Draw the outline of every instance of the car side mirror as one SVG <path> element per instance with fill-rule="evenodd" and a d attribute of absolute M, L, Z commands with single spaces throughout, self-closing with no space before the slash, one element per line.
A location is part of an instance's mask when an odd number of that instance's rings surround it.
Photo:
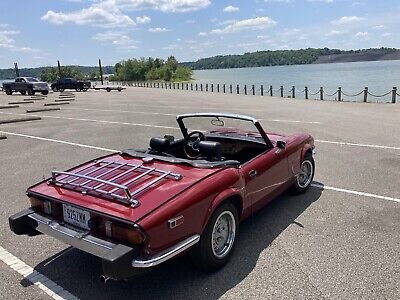
<path fill-rule="evenodd" d="M 277 141 L 277 143 L 276 144 L 278 148 L 282 150 L 286 148 L 286 142 L 282 141 Z"/>

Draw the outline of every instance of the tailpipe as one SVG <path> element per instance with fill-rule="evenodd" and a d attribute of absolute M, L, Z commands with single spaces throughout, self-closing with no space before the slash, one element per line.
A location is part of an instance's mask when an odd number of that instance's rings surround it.
<path fill-rule="evenodd" d="M 100 277 L 100 281 L 104 284 L 105 284 L 111 279 L 109 277 L 105 275 L 101 275 Z"/>

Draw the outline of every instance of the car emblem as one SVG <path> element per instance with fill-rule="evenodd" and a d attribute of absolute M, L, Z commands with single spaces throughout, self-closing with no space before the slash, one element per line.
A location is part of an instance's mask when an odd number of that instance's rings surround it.
<path fill-rule="evenodd" d="M 183 224 L 184 220 L 184 217 L 182 216 L 178 216 L 178 217 L 168 220 L 168 226 L 171 230 L 172 229 L 178 226 Z"/>

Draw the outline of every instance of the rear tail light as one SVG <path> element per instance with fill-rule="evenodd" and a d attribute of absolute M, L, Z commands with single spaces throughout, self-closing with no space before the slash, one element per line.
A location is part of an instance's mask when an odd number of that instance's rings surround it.
<path fill-rule="evenodd" d="M 30 198 L 31 206 L 35 211 L 40 211 L 46 214 L 52 214 L 52 208 L 51 203 L 50 201 L 40 200 L 32 197 Z"/>
<path fill-rule="evenodd" d="M 130 244 L 138 245 L 143 244 L 146 240 L 146 236 L 144 232 L 137 226 L 133 225 L 122 225 L 109 221 L 105 221 L 105 230 L 106 236 L 114 240 L 122 242 L 126 242 Z"/>

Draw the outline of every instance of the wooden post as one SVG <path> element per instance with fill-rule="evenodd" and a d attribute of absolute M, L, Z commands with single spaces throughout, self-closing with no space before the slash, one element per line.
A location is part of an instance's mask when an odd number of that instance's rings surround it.
<path fill-rule="evenodd" d="M 214 91 L 213 84 L 211 84 L 211 92 L 213 92 Z"/>
<path fill-rule="evenodd" d="M 237 94 L 240 94 L 240 90 L 239 85 L 238 83 L 236 89 Z"/>
<path fill-rule="evenodd" d="M 60 62 L 58 59 L 57 64 L 58 64 L 59 78 L 64 78 L 62 76 L 61 65 L 60 67 Z"/>
<path fill-rule="evenodd" d="M 292 98 L 296 98 L 295 90 L 295 86 L 292 86 Z"/>
<path fill-rule="evenodd" d="M 232 84 L 230 84 L 230 92 L 232 95 Z"/>
<path fill-rule="evenodd" d="M 255 95 L 255 85 L 252 85 L 252 95 Z"/>
<path fill-rule="evenodd" d="M 368 99 L 368 87 L 365 87 L 364 90 L 364 97 L 363 102 L 366 103 Z"/>
<path fill-rule="evenodd" d="M 320 100 L 324 100 L 323 91 L 323 87 L 320 87 Z"/>
<path fill-rule="evenodd" d="M 244 88 L 244 92 L 246 96 L 247 94 L 247 86 L 245 83 Z"/>
<path fill-rule="evenodd" d="M 393 87 L 392 94 L 392 103 L 395 104 L 396 102 L 397 88 L 398 87 Z"/>
<path fill-rule="evenodd" d="M 281 97 L 284 97 L 284 87 L 282 86 L 281 85 L 280 90 Z"/>
<path fill-rule="evenodd" d="M 221 92 L 220 91 L 220 86 L 221 85 L 217 84 L 217 93 Z"/>
<path fill-rule="evenodd" d="M 172 89 L 172 83 L 169 83 L 169 89 Z"/>
<path fill-rule="evenodd" d="M 198 84 L 196 82 L 195 89 L 197 92 L 198 90 Z"/>
<path fill-rule="evenodd" d="M 227 85 L 223 84 L 223 93 L 226 93 L 226 86 Z"/>
<path fill-rule="evenodd" d="M 270 85 L 270 90 L 269 90 L 271 98 L 273 95 L 273 87 L 274 86 Z"/>
<path fill-rule="evenodd" d="M 308 88 L 306 85 L 304 92 L 305 90 L 305 99 L 309 99 L 309 93 Z"/>
<path fill-rule="evenodd" d="M 190 84 L 186 83 L 186 90 L 189 90 L 189 85 Z"/>
<path fill-rule="evenodd" d="M 99 67 L 100 77 L 101 83 L 103 86 L 103 74 L 101 62 L 100 57 L 99 59 Z"/>
<path fill-rule="evenodd" d="M 264 93 L 263 89 L 263 85 L 261 85 L 260 90 L 260 94 L 262 97 Z"/>
<path fill-rule="evenodd" d="M 200 87 L 200 91 L 203 91 L 203 84 L 201 82 Z"/>
<path fill-rule="evenodd" d="M 205 87 L 206 92 L 208 92 L 208 84 L 206 84 Z"/>
<path fill-rule="evenodd" d="M 341 102 L 342 100 L 342 87 L 338 87 L 338 101 Z"/>

